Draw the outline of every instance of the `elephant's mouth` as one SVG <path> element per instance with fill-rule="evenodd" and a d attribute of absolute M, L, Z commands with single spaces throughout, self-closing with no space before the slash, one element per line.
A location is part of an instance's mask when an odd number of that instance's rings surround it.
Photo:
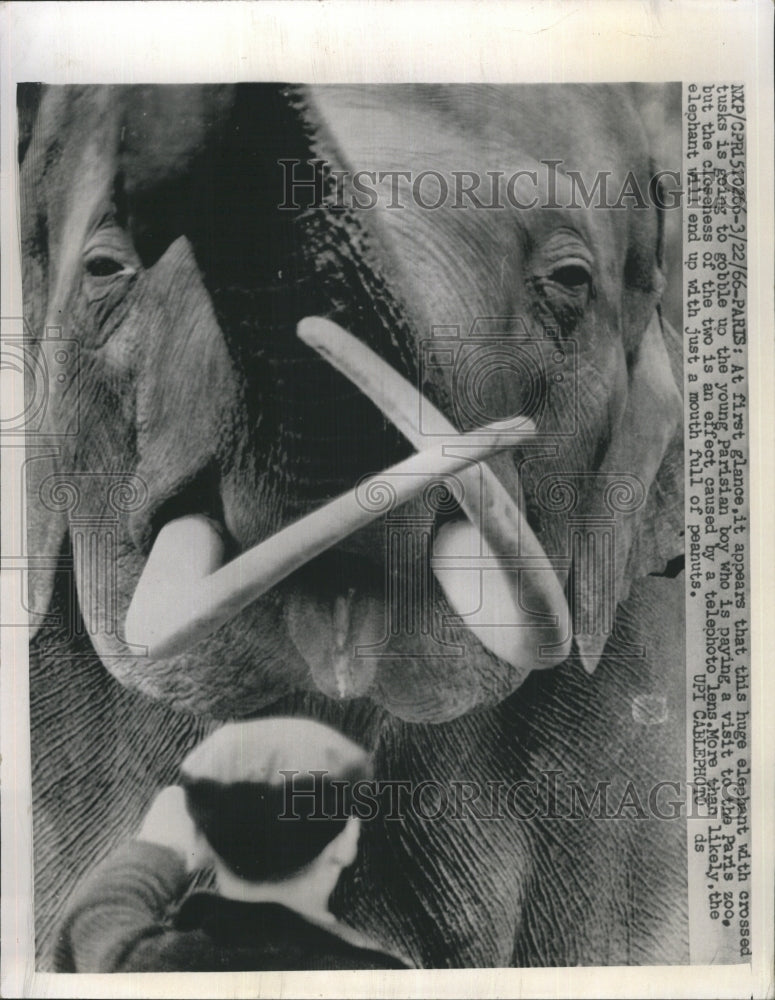
<path fill-rule="evenodd" d="M 417 660 L 435 641 L 437 658 L 447 652 L 444 630 L 452 624 L 509 671 L 513 688 L 532 670 L 561 663 L 570 652 L 570 617 L 561 579 L 528 523 L 522 499 L 514 500 L 485 462 L 495 454 L 524 442 L 534 431 L 529 421 L 503 422 L 463 436 L 423 399 L 424 413 L 435 415 L 434 437 L 424 437 L 417 424 L 419 392 L 366 347 L 329 321 L 309 318 L 301 322 L 298 334 L 352 381 L 377 405 L 418 451 L 414 456 L 356 484 L 352 489 L 230 560 L 226 528 L 216 520 L 198 512 L 169 520 L 159 530 L 125 618 L 125 635 L 128 642 L 146 647 L 152 660 L 175 658 L 223 626 L 269 591 L 282 591 L 285 628 L 319 689 L 335 699 L 369 694 L 381 683 L 378 668 L 397 658 Z M 440 606 L 453 613 L 440 621 Z M 444 597 L 439 602 L 434 580 Z"/>

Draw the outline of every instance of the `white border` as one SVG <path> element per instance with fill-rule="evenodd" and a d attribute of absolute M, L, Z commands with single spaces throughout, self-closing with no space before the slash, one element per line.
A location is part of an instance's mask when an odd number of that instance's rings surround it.
<path fill-rule="evenodd" d="M 14 85 L 22 80 L 58 83 L 265 80 L 317 81 L 652 81 L 745 81 L 748 101 L 749 297 L 753 562 L 753 828 L 756 900 L 753 967 L 423 971 L 399 973 L 60 976 L 32 972 L 30 777 L 27 656 L 24 628 L 0 629 L 2 713 L 2 996 L 454 997 L 773 996 L 773 772 L 775 706 L 769 652 L 773 644 L 770 604 L 775 590 L 775 556 L 771 526 L 775 413 L 773 330 L 773 5 L 767 0 L 655 0 L 651 3 L 630 0 L 544 0 L 540 3 L 448 0 L 329 0 L 264 3 L 11 3 L 0 9 L 0 123 L 2 250 L 1 317 L 21 316 Z M 19 538 L 18 449 L 4 449 L 2 467 L 2 540 Z M 18 577 L 2 579 L 2 622 L 18 621 Z M 19 387 L 4 382 L 3 412 L 13 413 Z"/>

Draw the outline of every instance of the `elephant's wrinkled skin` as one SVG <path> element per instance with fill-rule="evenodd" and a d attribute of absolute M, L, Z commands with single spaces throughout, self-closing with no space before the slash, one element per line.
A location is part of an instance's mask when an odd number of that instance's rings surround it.
<path fill-rule="evenodd" d="M 367 824 L 362 858 L 337 900 L 343 914 L 427 966 L 671 962 L 686 959 L 684 824 L 626 810 L 616 819 L 562 819 L 564 781 L 580 781 L 588 798 L 606 780 L 614 807 L 631 779 L 645 802 L 654 783 L 683 780 L 682 582 L 662 574 L 681 552 L 680 398 L 668 361 L 670 330 L 659 322 L 661 227 L 655 207 L 428 210 L 409 201 L 405 209 L 277 211 L 285 193 L 278 160 L 319 156 L 347 170 L 517 171 L 549 158 L 581 172 L 588 189 L 599 170 L 610 170 L 615 191 L 630 169 L 647 192 L 651 168 L 642 129 L 625 90 L 616 88 L 51 88 L 43 94 L 25 149 L 21 178 L 26 319 L 34 332 L 56 325 L 77 347 L 52 381 L 45 422 L 28 440 L 28 552 L 52 560 L 84 536 L 103 560 L 98 569 L 75 557 L 78 613 L 66 571 L 31 574 L 32 610 L 52 613 L 33 639 L 31 669 L 37 935 L 43 955 L 75 881 L 129 831 L 159 784 L 173 779 L 182 754 L 218 719 L 264 712 L 303 712 L 332 721 L 374 749 L 379 779 L 518 782 L 550 769 L 561 772 L 558 808 L 535 818 L 377 819 Z M 361 338 L 417 385 L 423 344 L 433 326 L 469 328 L 479 317 L 518 317 L 546 360 L 559 345 L 575 345 L 576 379 L 542 380 L 541 437 L 489 462 L 551 556 L 567 555 L 568 512 L 545 501 L 548 474 L 571 476 L 579 491 L 574 517 L 605 515 L 607 490 L 618 473 L 637 477 L 648 497 L 616 522 L 616 630 L 609 640 L 593 627 L 604 601 L 578 552 L 572 593 L 577 625 L 573 652 L 561 666 L 532 673 L 494 657 L 467 628 L 447 626 L 443 637 L 463 645 L 463 655 L 432 659 L 429 637 L 397 635 L 383 658 L 353 677 L 342 701 L 326 658 L 334 600 L 352 590 L 350 643 L 363 642 L 384 599 L 382 525 L 363 532 L 285 580 L 196 647 L 154 663 L 122 642 L 123 619 L 157 531 L 173 517 L 202 511 L 217 521 L 234 555 L 412 451 L 374 406 L 296 338 L 296 325 L 309 315 L 329 316 Z M 463 430 L 449 365 L 423 371 L 422 391 Z M 518 380 L 495 377 L 486 384 L 487 413 L 508 416 L 525 404 Z"/>

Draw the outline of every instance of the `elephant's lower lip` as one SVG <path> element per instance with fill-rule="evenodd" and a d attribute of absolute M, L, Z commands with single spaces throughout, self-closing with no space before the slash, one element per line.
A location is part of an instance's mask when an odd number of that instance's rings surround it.
<path fill-rule="evenodd" d="M 384 599 L 377 589 L 361 585 L 347 587 L 335 586 L 333 594 L 293 588 L 285 601 L 285 623 L 292 641 L 308 666 L 316 686 L 325 694 L 338 700 L 363 696 L 369 693 L 375 681 L 377 661 L 368 656 L 368 648 L 376 646 L 384 636 Z"/>
<path fill-rule="evenodd" d="M 413 566 L 402 560 L 399 573 L 391 572 L 387 541 L 391 525 L 387 522 L 354 536 L 305 565 L 259 603 L 199 650 L 194 646 L 187 661 L 173 668 L 194 672 L 192 657 L 212 660 L 214 672 L 222 671 L 222 684 L 228 687 L 231 671 L 240 671 L 239 686 L 247 681 L 245 655 L 263 664 L 255 673 L 257 703 L 271 703 L 275 682 L 281 694 L 289 684 L 320 692 L 335 701 L 366 697 L 408 722 L 445 722 L 482 704 L 500 700 L 521 684 L 536 664 L 528 651 L 523 669 L 492 655 L 470 628 L 443 625 L 451 610 L 433 584 L 430 550 L 420 557 L 416 551 Z M 195 562 L 183 576 L 194 576 L 218 552 L 200 544 L 184 549 Z M 192 517 L 194 531 L 199 531 L 216 546 L 224 526 L 207 528 L 214 523 L 202 515 Z M 237 715 L 253 704 L 253 694 L 244 690 L 244 709 L 235 701 Z M 269 608 L 277 609 L 272 634 L 265 632 Z M 186 600 L 179 588 L 180 563 L 174 577 L 178 600 Z M 441 518 L 439 526 L 456 524 L 455 519 Z M 299 654 L 295 664 L 291 664 L 292 650 Z"/>

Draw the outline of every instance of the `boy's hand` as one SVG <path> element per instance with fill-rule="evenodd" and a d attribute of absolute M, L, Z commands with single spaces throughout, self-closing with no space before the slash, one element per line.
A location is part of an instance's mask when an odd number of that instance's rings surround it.
<path fill-rule="evenodd" d="M 204 837 L 199 833 L 188 812 L 185 803 L 185 793 L 180 786 L 168 786 L 159 793 L 153 801 L 145 817 L 136 839 L 157 844 L 172 849 L 182 858 L 189 872 L 206 865 L 209 852 Z"/>

